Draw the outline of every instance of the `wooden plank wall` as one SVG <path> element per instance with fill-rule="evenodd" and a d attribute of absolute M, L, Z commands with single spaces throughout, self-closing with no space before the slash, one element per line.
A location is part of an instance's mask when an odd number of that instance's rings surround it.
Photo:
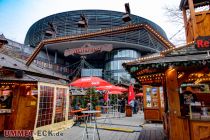
<path fill-rule="evenodd" d="M 12 113 L 8 121 L 5 121 L 7 128 L 5 128 L 5 129 L 26 130 L 33 130 L 35 121 L 36 112 L 36 99 L 32 98 L 31 96 L 27 96 L 26 94 L 28 90 L 27 90 L 25 86 L 17 86 L 13 91 L 13 96 L 12 109 Z M 34 102 L 35 104 L 30 104 Z"/>
<path fill-rule="evenodd" d="M 199 37 L 200 36 L 210 36 L 210 11 L 204 11 L 206 12 L 202 12 L 196 13 L 196 20 L 198 32 Z"/>
<path fill-rule="evenodd" d="M 208 11 L 197 12 L 195 15 L 196 25 L 197 32 L 197 36 L 210 36 L 210 10 Z M 187 39 L 187 43 L 188 43 L 190 42 L 195 40 L 193 39 L 197 37 L 193 35 L 192 21 L 190 18 L 187 23 L 187 27 L 185 28 L 187 35 L 186 34 Z"/>

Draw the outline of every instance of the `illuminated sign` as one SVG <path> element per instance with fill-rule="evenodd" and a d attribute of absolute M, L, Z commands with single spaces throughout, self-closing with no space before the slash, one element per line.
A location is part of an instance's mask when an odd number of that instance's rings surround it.
<path fill-rule="evenodd" d="M 199 36 L 196 40 L 195 48 L 198 50 L 210 50 L 210 36 Z"/>
<path fill-rule="evenodd" d="M 113 48 L 112 44 L 95 45 L 88 44 L 84 44 L 82 47 L 78 48 L 74 48 L 65 50 L 64 52 L 64 56 L 75 55 L 75 54 L 84 55 L 93 53 L 97 52 L 101 52 L 105 51 L 108 52 L 112 50 Z"/>

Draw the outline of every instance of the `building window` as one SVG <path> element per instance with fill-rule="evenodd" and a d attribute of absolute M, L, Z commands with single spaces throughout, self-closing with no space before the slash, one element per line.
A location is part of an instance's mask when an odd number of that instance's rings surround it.
<path fill-rule="evenodd" d="M 130 76 L 127 72 L 126 74 L 125 71 L 122 65 L 122 63 L 126 60 L 132 60 L 137 58 L 141 56 L 139 52 L 135 50 L 127 49 L 118 49 L 120 50 L 115 50 L 106 54 L 106 59 L 107 63 L 105 65 L 105 70 L 107 74 L 105 77 L 106 80 L 109 80 L 111 76 L 112 78 L 112 80 L 119 82 L 123 79 L 130 80 L 131 77 Z M 110 76 L 107 76 L 108 75 Z"/>

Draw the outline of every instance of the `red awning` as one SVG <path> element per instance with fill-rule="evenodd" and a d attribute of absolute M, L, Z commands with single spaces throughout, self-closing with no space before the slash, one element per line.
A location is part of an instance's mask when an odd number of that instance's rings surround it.
<path fill-rule="evenodd" d="M 69 84 L 71 86 L 73 86 L 81 88 L 87 88 L 101 86 L 106 86 L 111 85 L 110 83 L 98 77 L 84 77 L 79 79 L 78 79 L 74 81 Z"/>
<path fill-rule="evenodd" d="M 123 92 L 128 90 L 126 88 L 113 85 L 108 85 L 110 86 L 102 86 L 96 87 L 97 90 L 101 90 L 114 91 L 119 91 Z"/>
<path fill-rule="evenodd" d="M 123 94 L 123 92 L 119 91 L 112 91 L 107 94 L 113 94 L 118 95 L 119 94 Z"/>

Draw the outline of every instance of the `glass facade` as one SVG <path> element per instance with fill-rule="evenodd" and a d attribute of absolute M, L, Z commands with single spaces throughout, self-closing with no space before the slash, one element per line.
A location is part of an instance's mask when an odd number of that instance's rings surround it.
<path fill-rule="evenodd" d="M 88 58 L 88 55 L 86 60 L 92 66 L 82 67 L 80 69 L 81 76 L 97 76 L 102 77 L 109 81 L 113 83 L 117 83 L 125 81 L 130 81 L 130 75 L 126 72 L 122 66 L 122 63 L 126 60 L 132 60 L 137 58 L 142 55 L 162 51 L 167 47 L 158 39 L 150 33 L 148 29 L 144 28 L 139 29 L 113 35 L 103 35 L 95 37 L 86 38 L 85 40 L 81 40 L 68 42 L 68 49 L 75 47 L 79 47 L 86 43 L 90 43 L 98 45 L 105 44 L 113 44 L 113 52 L 102 52 L 101 55 L 96 53 Z M 112 11 L 106 10 L 78 10 L 74 11 L 70 11 L 56 14 L 41 19 L 33 24 L 29 29 L 25 38 L 24 45 L 35 46 L 44 39 L 47 39 L 55 37 L 62 37 L 81 34 L 85 33 L 89 33 L 128 25 L 129 24 L 122 20 L 123 12 Z M 131 14 L 131 24 L 143 24 L 148 25 L 164 38 L 168 40 L 166 35 L 163 29 L 155 23 L 147 19 Z M 51 44 L 52 46 L 48 48 L 50 53 L 54 54 L 55 48 L 61 55 L 57 57 L 63 60 L 69 62 L 69 65 L 76 63 L 81 59 L 75 56 L 63 57 L 62 58 L 63 52 L 67 47 L 67 43 L 65 42 L 60 44 L 59 48 L 55 44 Z M 67 67 L 67 63 L 62 67 L 56 67 L 52 64 L 46 64 L 49 60 L 44 63 L 35 60 L 39 65 L 43 65 L 45 67 L 54 69 L 58 71 L 62 71 L 72 79 L 75 75 L 75 69 L 78 67 Z M 84 14 L 87 19 L 88 23 L 88 28 L 78 28 L 78 23 L 81 14 Z M 44 34 L 49 28 L 48 22 L 53 24 L 56 29 L 56 36 L 47 36 Z"/>
<path fill-rule="evenodd" d="M 119 50 L 115 50 L 106 54 L 106 60 L 104 76 L 106 80 L 119 83 L 120 82 L 126 81 L 130 81 L 131 78 L 129 73 L 125 71 L 122 65 L 125 61 L 126 60 L 132 60 L 140 57 L 141 56 L 140 52 L 136 51 L 137 50 L 125 49 L 117 49 Z"/>
<path fill-rule="evenodd" d="M 101 10 L 79 10 L 75 11 L 70 11 L 51 15 L 42 19 L 41 19 L 32 25 L 28 31 L 26 35 L 24 44 L 27 45 L 36 46 L 41 40 L 50 38 L 52 37 L 46 36 L 44 35 L 45 31 L 49 29 L 48 22 L 53 23 L 53 24 L 56 28 L 57 32 L 56 33 L 56 37 L 60 37 L 72 35 L 80 34 L 88 32 L 92 32 L 99 31 L 104 29 L 108 29 L 121 26 L 124 26 L 128 23 L 125 23 L 122 19 L 122 17 L 124 13 L 115 11 Z M 132 31 L 126 33 L 122 33 L 115 35 L 102 36 L 86 39 L 89 40 L 114 41 L 118 42 L 122 42 L 141 45 L 154 48 L 158 50 L 163 50 L 163 48 L 161 44 L 156 41 L 152 40 L 150 36 L 147 31 L 146 32 L 144 28 L 140 30 Z M 153 29 L 160 33 L 163 37 L 167 39 L 167 37 L 163 29 L 153 22 L 147 19 L 134 15 L 131 14 L 132 24 L 146 24 L 150 25 Z M 78 28 L 77 22 L 80 20 L 80 14 L 83 13 L 86 17 L 88 21 L 88 28 L 86 29 Z"/>
<path fill-rule="evenodd" d="M 102 69 L 82 69 L 81 72 L 81 76 L 84 77 L 93 76 L 102 77 Z"/>

